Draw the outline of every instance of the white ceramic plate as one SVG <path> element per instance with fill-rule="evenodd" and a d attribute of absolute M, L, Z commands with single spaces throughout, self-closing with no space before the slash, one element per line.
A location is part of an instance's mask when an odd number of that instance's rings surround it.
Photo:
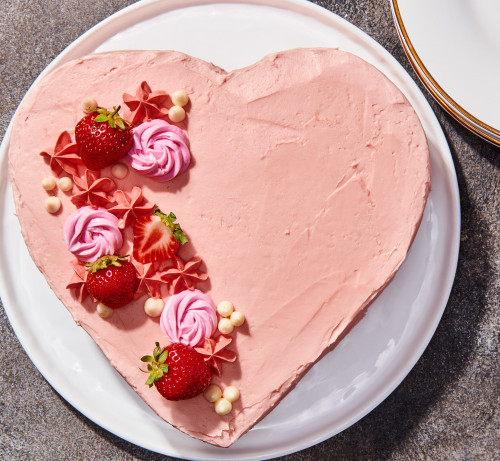
<path fill-rule="evenodd" d="M 0 286 L 3 302 L 11 323 L 23 346 L 46 379 L 67 401 L 100 426 L 133 443 L 151 450 L 176 457 L 204 460 L 240 459 L 255 460 L 279 456 L 305 448 L 332 436 L 359 420 L 389 395 L 413 367 L 432 337 L 446 304 L 454 277 L 458 255 L 460 218 L 458 190 L 454 168 L 448 146 L 438 123 L 424 96 L 399 64 L 379 45 L 352 25 L 323 9 L 301 0 L 250 0 L 241 4 L 221 3 L 213 4 L 202 0 L 176 1 L 142 1 L 111 17 L 87 33 L 69 47 L 49 66 L 49 70 L 65 61 L 99 50 L 131 48 L 172 48 L 211 61 L 220 66 L 231 69 L 250 64 L 270 52 L 300 46 L 319 46 L 338 47 L 355 53 L 378 67 L 405 93 L 420 117 L 430 144 L 433 185 L 421 227 L 407 259 L 391 284 L 370 308 L 366 316 L 333 352 L 316 364 L 297 386 L 271 413 L 229 449 L 212 447 L 178 432 L 154 414 L 113 369 L 87 334 L 74 324 L 69 314 L 52 292 L 30 258 L 20 232 L 7 175 L 8 131 L 1 148 L 0 189 L 0 253 L 1 257 Z M 12 277 L 6 268 L 17 261 L 22 277 Z"/>
<path fill-rule="evenodd" d="M 428 90 L 442 106 L 446 110 L 466 127 L 493 143 L 500 145 L 500 59 L 500 28 L 498 21 L 500 14 L 500 2 L 496 0 L 393 0 L 393 13 L 398 32 L 404 48 L 415 70 Z"/>

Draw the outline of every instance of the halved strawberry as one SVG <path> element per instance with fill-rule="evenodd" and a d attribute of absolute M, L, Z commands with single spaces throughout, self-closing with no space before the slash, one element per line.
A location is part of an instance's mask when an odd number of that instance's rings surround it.
<path fill-rule="evenodd" d="M 156 207 L 154 213 L 149 215 L 144 215 L 137 218 L 134 224 L 134 242 L 133 255 L 136 260 L 142 263 L 147 263 L 166 260 L 172 258 L 177 252 L 180 245 L 187 243 L 188 240 L 178 223 L 175 223 L 176 217 L 173 213 L 166 215 Z"/>

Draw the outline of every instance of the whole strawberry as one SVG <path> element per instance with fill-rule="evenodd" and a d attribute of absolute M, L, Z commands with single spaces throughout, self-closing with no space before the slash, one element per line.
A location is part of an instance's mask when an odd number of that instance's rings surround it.
<path fill-rule="evenodd" d="M 96 299 L 113 310 L 124 306 L 133 300 L 137 286 L 137 280 L 135 266 L 123 257 L 107 255 L 100 258 L 94 263 L 89 265 L 90 269 L 86 281 L 86 287 L 89 293 Z"/>
<path fill-rule="evenodd" d="M 76 125 L 75 130 L 75 139 L 79 149 L 82 161 L 87 168 L 91 170 L 99 170 L 114 163 L 128 152 L 132 145 L 133 139 L 132 132 L 130 124 L 122 119 L 118 114 L 120 106 L 111 111 L 98 107 L 95 112 L 82 118 Z"/>
<path fill-rule="evenodd" d="M 142 361 L 148 363 L 148 371 L 150 374 L 146 382 L 151 388 L 154 384 L 160 394 L 165 398 L 169 400 L 184 400 L 197 396 L 206 390 L 210 383 L 211 379 L 211 372 L 203 357 L 191 347 L 178 343 L 174 343 L 162 349 L 157 341 L 152 357 L 148 355 L 141 358 Z"/>
<path fill-rule="evenodd" d="M 185 244 L 188 240 L 181 228 L 179 224 L 175 222 L 177 218 L 173 213 L 167 215 L 158 208 L 156 208 L 153 214 L 139 216 L 135 221 L 133 230 L 134 236 L 134 242 L 133 255 L 136 260 L 142 263 L 147 263 L 171 259 L 177 252 L 181 244 Z"/>

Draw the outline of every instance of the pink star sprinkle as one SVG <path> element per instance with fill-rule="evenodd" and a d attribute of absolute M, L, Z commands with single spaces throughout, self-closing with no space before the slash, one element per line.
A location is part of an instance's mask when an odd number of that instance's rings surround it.
<path fill-rule="evenodd" d="M 133 125 L 157 118 L 161 118 L 168 115 L 168 110 L 165 105 L 169 98 L 168 94 L 163 91 L 152 91 L 149 85 L 144 80 L 138 87 L 135 96 L 125 93 L 123 95 L 123 100 L 129 109 L 131 113 L 129 117 L 132 124 Z"/>
<path fill-rule="evenodd" d="M 203 356 L 205 361 L 219 377 L 221 374 L 221 361 L 234 362 L 236 359 L 236 354 L 232 351 L 226 349 L 228 345 L 232 342 L 232 338 L 224 335 L 221 335 L 216 338 L 205 338 L 203 345 L 195 348 L 194 349 Z"/>
<path fill-rule="evenodd" d="M 73 276 L 69 284 L 65 288 L 72 289 L 75 296 L 81 304 L 86 298 L 88 294 L 86 286 L 87 271 L 85 267 L 81 264 L 75 261 L 72 262 L 74 272 Z"/>
<path fill-rule="evenodd" d="M 207 274 L 198 270 L 202 262 L 201 258 L 195 256 L 190 261 L 186 262 L 176 255 L 171 260 L 173 265 L 165 269 L 160 278 L 168 284 L 169 292 L 171 294 L 176 294 L 186 289 L 193 290 L 196 288 L 197 283 L 208 279 Z"/>
<path fill-rule="evenodd" d="M 40 155 L 44 157 L 48 162 L 51 169 L 54 174 L 59 177 L 65 172 L 74 176 L 79 174 L 78 168 L 83 166 L 79 153 L 78 147 L 76 143 L 72 143 L 71 138 L 68 132 L 64 131 L 60 135 L 56 143 L 53 155 L 46 152 L 41 152 Z"/>
<path fill-rule="evenodd" d="M 140 187 L 134 186 L 130 194 L 127 193 L 121 190 L 116 190 L 114 193 L 114 199 L 117 204 L 107 210 L 119 217 L 118 228 L 123 229 L 128 226 L 140 215 L 151 213 L 155 205 L 145 200 L 142 195 L 142 191 Z"/>
<path fill-rule="evenodd" d="M 78 207 L 81 207 L 87 205 L 93 207 L 104 206 L 115 201 L 111 192 L 116 189 L 116 184 L 109 178 L 100 178 L 100 173 L 92 170 L 86 170 L 83 177 L 74 176 L 74 183 L 80 191 L 74 194 L 70 201 Z"/>

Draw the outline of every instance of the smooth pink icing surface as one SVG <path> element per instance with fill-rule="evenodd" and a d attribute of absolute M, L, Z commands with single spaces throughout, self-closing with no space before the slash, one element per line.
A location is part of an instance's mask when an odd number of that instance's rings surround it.
<path fill-rule="evenodd" d="M 216 329 L 217 323 L 217 318 L 214 304 L 210 297 L 199 290 L 185 290 L 177 294 L 170 296 L 167 301 L 160 317 L 160 328 L 162 333 L 172 342 L 178 342 L 193 347 L 198 346 L 203 343 L 206 338 L 210 338 Z"/>
<path fill-rule="evenodd" d="M 155 180 L 162 182 L 171 180 L 179 174 L 183 173 L 188 167 L 190 163 L 189 141 L 184 133 L 181 129 L 162 120 L 157 119 L 142 123 L 133 129 L 133 145 L 126 157 L 132 168 L 145 175 Z"/>
<path fill-rule="evenodd" d="M 324 353 L 334 347 L 359 319 L 400 267 L 417 232 L 430 187 L 429 154 L 426 139 L 418 118 L 401 92 L 377 69 L 351 54 L 330 49 L 296 49 L 270 55 L 251 66 L 228 73 L 206 62 L 175 52 L 137 51 L 96 54 L 71 62 L 50 74 L 27 95 L 14 120 L 9 153 L 10 171 L 17 211 L 31 256 L 78 323 L 89 333 L 127 382 L 163 419 L 189 435 L 218 446 L 229 446 L 266 415 Z M 191 99 L 186 121 L 177 125 L 187 132 L 193 161 L 190 168 L 167 183 L 159 183 L 132 170 L 124 180 L 115 179 L 119 190 L 129 191 L 139 184 L 146 200 L 157 204 L 164 212 L 174 212 L 190 240 L 178 253 L 185 262 L 199 255 L 210 279 L 197 285 L 217 303 L 229 299 L 246 317 L 245 325 L 234 330 L 229 348 L 238 356 L 234 363 L 223 362 L 220 377 L 214 375 L 213 382 L 222 386 L 236 385 L 242 394 L 230 414 L 220 418 L 202 396 L 182 402 L 169 402 L 145 385 L 139 357 L 152 352 L 155 341 L 163 341 L 160 325 L 143 312 L 144 296 L 104 320 L 96 315 L 95 304 L 87 297 L 82 306 L 65 287 L 73 277 L 72 256 L 61 237 L 63 223 L 75 208 L 67 194 L 56 192 L 63 205 L 59 215 L 48 215 L 43 206 L 46 195 L 39 183 L 51 170 L 39 153 L 50 150 L 63 130 L 71 131 L 81 115 L 80 101 L 92 94 L 103 107 L 120 104 L 123 92 L 132 93 L 142 81 L 169 93 L 183 87 Z M 124 230 L 123 254 L 131 251 L 131 232 Z M 102 176 L 110 176 L 109 169 L 103 169 Z"/>
<path fill-rule="evenodd" d="M 102 256 L 107 255 L 112 255 L 121 248 L 123 241 L 122 233 L 118 227 L 118 218 L 102 207 L 93 208 L 88 206 L 84 206 L 79 208 L 69 215 L 66 220 L 63 227 L 63 233 L 67 248 L 71 252 L 82 262 L 93 262 Z"/>

